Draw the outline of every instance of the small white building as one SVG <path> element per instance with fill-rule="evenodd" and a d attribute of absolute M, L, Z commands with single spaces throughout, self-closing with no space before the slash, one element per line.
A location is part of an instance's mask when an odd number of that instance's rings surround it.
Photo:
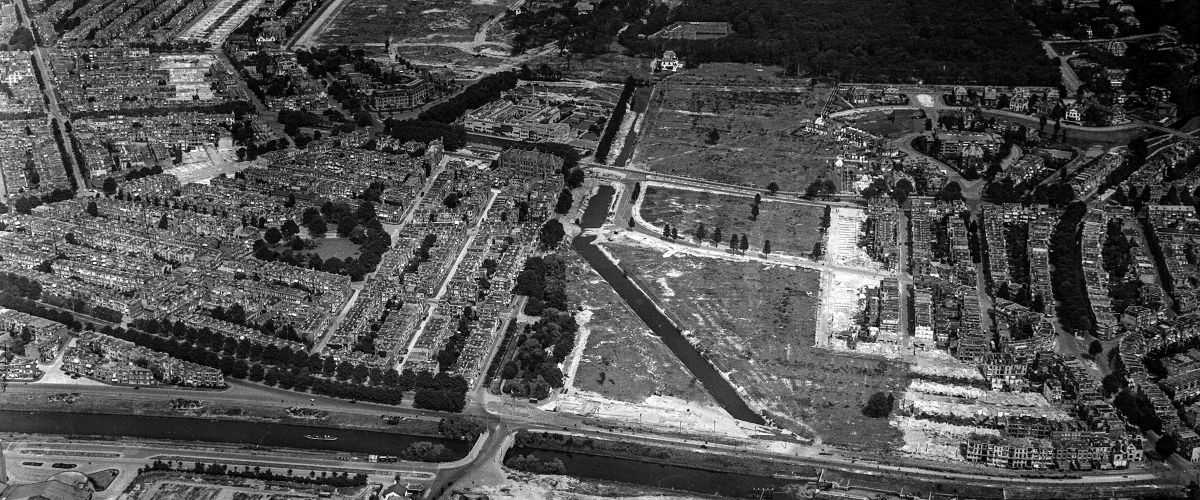
<path fill-rule="evenodd" d="M 684 67 L 683 61 L 679 59 L 674 51 L 666 50 L 661 58 L 653 59 L 651 64 L 654 71 L 667 71 L 676 72 Z"/>

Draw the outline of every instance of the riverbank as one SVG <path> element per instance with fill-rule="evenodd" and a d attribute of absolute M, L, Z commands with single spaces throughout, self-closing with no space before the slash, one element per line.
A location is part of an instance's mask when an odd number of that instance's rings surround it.
<path fill-rule="evenodd" d="M 382 415 L 368 415 L 328 410 L 312 411 L 316 418 L 300 418 L 289 416 L 286 408 L 264 405 L 207 401 L 204 393 L 198 393 L 188 399 L 200 401 L 202 405 L 199 409 L 173 409 L 170 399 L 152 395 L 142 396 L 123 394 L 111 394 L 97 395 L 82 393 L 77 397 L 61 401 L 51 400 L 52 393 L 0 393 L 0 408 L 14 410 L 86 414 L 129 415 L 167 417 L 186 417 L 254 423 L 279 423 L 425 436 L 437 438 L 442 437 L 438 429 L 439 419 L 420 417 L 400 417 L 391 415 L 391 420 L 386 420 Z"/>
<path fill-rule="evenodd" d="M 749 457 L 733 457 L 711 453 L 666 448 L 635 443 L 578 437 L 564 434 L 522 431 L 517 434 L 512 450 L 548 450 L 646 462 L 712 472 L 742 474 L 762 477 L 783 476 L 816 477 L 818 468 L 784 463 L 772 460 Z"/>
<path fill-rule="evenodd" d="M 160 440 L 184 442 L 233 443 L 257 447 L 315 450 L 398 456 L 419 453 L 424 454 L 417 460 L 430 461 L 454 461 L 467 455 L 473 442 L 434 436 L 322 426 L 306 422 L 262 422 L 226 420 L 193 416 L 155 416 L 124 414 L 83 413 L 2 409 L 0 413 L 0 433 L 31 434 Z M 414 448 L 420 441 L 429 443 Z"/>

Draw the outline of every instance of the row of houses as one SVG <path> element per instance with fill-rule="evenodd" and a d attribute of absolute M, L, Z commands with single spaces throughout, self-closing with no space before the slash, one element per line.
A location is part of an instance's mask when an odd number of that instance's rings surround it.
<path fill-rule="evenodd" d="M 63 355 L 62 370 L 70 374 L 76 374 L 111 384 L 132 385 L 136 386 L 166 384 L 194 387 L 225 387 L 225 381 L 220 370 L 177 359 L 163 353 L 157 352 L 117 338 L 91 331 L 82 333 L 75 346 L 66 350 Z"/>

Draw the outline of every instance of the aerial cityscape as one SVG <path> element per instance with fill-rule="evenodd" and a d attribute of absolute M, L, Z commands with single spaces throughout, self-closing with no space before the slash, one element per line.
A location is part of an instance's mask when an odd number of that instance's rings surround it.
<path fill-rule="evenodd" d="M 0 500 L 599 499 L 1200 499 L 1200 0 L 0 0 Z"/>

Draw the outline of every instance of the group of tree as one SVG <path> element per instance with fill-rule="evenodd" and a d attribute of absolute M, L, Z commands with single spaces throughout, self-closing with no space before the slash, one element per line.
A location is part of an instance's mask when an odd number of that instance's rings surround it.
<path fill-rule="evenodd" d="M 813 199 L 818 197 L 836 194 L 838 189 L 837 184 L 832 180 L 826 179 L 824 180 L 814 180 L 805 188 L 804 197 L 807 199 Z"/>
<path fill-rule="evenodd" d="M 1105 239 L 1102 248 L 1102 265 L 1109 277 L 1109 295 L 1112 300 L 1113 311 L 1117 314 L 1121 314 L 1130 306 L 1139 305 L 1142 300 L 1141 283 L 1137 276 L 1129 273 L 1133 266 L 1133 250 L 1137 245 L 1134 239 L 1126 236 L 1123 231 L 1123 221 L 1119 219 L 1113 219 L 1108 222 Z"/>
<path fill-rule="evenodd" d="M 861 410 L 862 414 L 870 418 L 886 418 L 892 412 L 894 405 L 894 397 L 891 393 L 877 392 L 870 396 L 867 403 Z"/>
<path fill-rule="evenodd" d="M 502 92 L 514 89 L 518 81 L 517 71 L 506 71 L 496 73 L 486 76 L 446 101 L 433 106 L 418 114 L 418 120 L 425 122 L 453 123 L 467 111 L 497 100 L 501 97 Z"/>
<path fill-rule="evenodd" d="M 761 194 L 756 193 L 750 210 L 750 219 L 756 222 L 760 213 L 760 206 L 762 199 Z"/>
<path fill-rule="evenodd" d="M 563 375 L 559 366 L 573 349 L 578 326 L 571 313 L 552 308 L 548 308 L 542 311 L 541 318 L 531 325 L 527 325 L 525 331 L 517 337 L 515 344 L 516 352 L 501 370 L 501 377 L 504 381 L 504 392 L 519 397 L 541 399 L 548 397 L 550 391 L 563 386 Z"/>
<path fill-rule="evenodd" d="M 252 342 L 247 339 L 234 339 L 208 329 L 189 326 L 180 321 L 139 319 L 134 321 L 130 329 L 106 326 L 100 332 L 111 335 L 183 360 L 220 369 L 226 376 L 258 382 L 288 390 L 395 405 L 400 403 L 405 392 L 414 391 L 413 406 L 440 411 L 460 412 L 465 405 L 466 382 L 460 377 L 442 373 L 434 375 L 426 371 L 413 373 L 410 369 L 398 374 L 395 370 L 370 367 L 345 361 L 339 362 L 332 357 L 308 353 L 304 350 Z"/>
<path fill-rule="evenodd" d="M 528 257 L 525 262 L 522 271 L 517 275 L 512 293 L 518 295 L 523 295 L 528 297 L 524 311 L 528 315 L 539 316 L 545 309 L 566 310 L 567 306 L 566 279 L 566 262 L 559 254 L 551 254 L 543 257 L 537 256 Z"/>
<path fill-rule="evenodd" d="M 951 202 L 963 200 L 961 185 L 955 181 L 948 181 L 935 195 L 935 200 L 949 203 Z"/>
<path fill-rule="evenodd" d="M 13 205 L 13 210 L 17 213 L 27 215 L 31 213 L 33 209 L 45 204 L 50 204 L 74 198 L 75 193 L 71 189 L 63 188 L 57 188 L 52 191 L 41 196 L 27 195 L 17 195 L 10 199 Z"/>
<path fill-rule="evenodd" d="M 840 81 L 866 81 L 946 83 L 951 84 L 977 83 L 993 85 L 1056 85 L 1060 79 L 1055 63 L 1046 56 L 1033 33 L 1009 3 L 970 0 L 964 3 L 947 0 L 917 0 L 902 4 L 881 0 L 849 4 L 832 0 L 799 3 L 782 0 L 686 0 L 667 15 L 666 21 L 730 22 L 733 34 L 716 40 L 676 40 L 651 37 L 652 33 L 635 25 L 621 34 L 621 43 L 635 54 L 655 57 L 670 48 L 690 63 L 719 62 L 749 62 L 782 66 L 788 74 L 828 75 Z M 956 11 L 955 16 L 936 16 L 928 13 Z"/>
<path fill-rule="evenodd" d="M 552 249 L 558 247 L 565 236 L 565 230 L 561 222 L 556 219 L 549 219 L 540 228 L 538 236 L 540 245 L 544 249 Z"/>
<path fill-rule="evenodd" d="M 320 237 L 328 231 L 327 220 L 336 221 L 338 236 L 347 238 L 359 247 L 359 257 L 333 258 L 323 259 L 314 252 L 309 253 L 299 252 L 308 247 L 297 239 L 299 227 L 294 221 L 286 221 L 278 228 L 269 228 L 264 234 L 264 238 L 256 241 L 254 255 L 258 259 L 266 261 L 280 261 L 293 265 L 349 276 L 355 281 L 361 281 L 365 274 L 372 272 L 376 269 L 383 255 L 391 246 L 391 238 L 379 221 L 373 202 L 363 200 L 355 209 L 345 203 L 327 201 L 320 207 L 309 207 L 302 212 L 301 223 L 313 236 Z M 291 238 L 291 247 L 278 252 L 271 248 L 286 236 Z"/>
<path fill-rule="evenodd" d="M 441 140 L 446 151 L 456 150 L 466 145 L 466 130 L 461 124 L 445 123 L 439 121 L 421 120 L 396 120 L 388 117 L 384 122 L 384 128 L 388 135 L 402 141 L 414 141 L 422 143 L 427 143 L 434 140 Z"/>
<path fill-rule="evenodd" d="M 568 213 L 572 207 L 574 202 L 573 196 L 570 189 L 563 188 L 559 194 L 554 210 L 556 214 L 564 215 Z"/>
<path fill-rule="evenodd" d="M 258 466 L 242 466 L 240 470 L 235 466 L 230 466 L 216 463 L 208 464 L 201 462 L 196 462 L 193 467 L 185 468 L 182 462 L 165 461 L 157 459 L 150 464 L 138 469 L 138 473 L 155 472 L 177 472 L 251 479 L 262 481 L 285 482 L 331 486 L 336 487 L 361 487 L 367 484 L 367 476 L 359 472 L 352 476 L 345 472 L 339 474 L 322 471 L 320 474 L 310 471 L 309 475 L 293 475 L 291 469 L 285 474 L 276 474 L 269 468 L 263 469 Z"/>
<path fill-rule="evenodd" d="M 517 454 L 509 458 L 505 461 L 505 465 L 512 469 L 537 474 L 566 474 L 566 468 L 564 463 L 560 459 L 556 458 L 545 460 L 541 460 L 532 453 L 528 455 L 521 455 Z"/>
<path fill-rule="evenodd" d="M 728 249 L 734 251 L 740 251 L 744 252 L 748 250 L 749 244 L 747 236 L 744 234 L 739 237 L 737 234 L 731 234 L 728 244 Z"/>
<path fill-rule="evenodd" d="M 530 67 L 526 64 L 522 64 L 518 71 L 518 76 L 520 80 L 533 81 L 557 81 L 562 80 L 563 72 L 545 63 L 541 63 L 536 69 Z"/>
<path fill-rule="evenodd" d="M 7 47 L 0 48 L 0 50 L 19 51 L 23 51 L 27 52 L 32 50 L 36 43 L 33 33 L 27 28 L 23 26 L 17 26 L 7 40 Z"/>
<path fill-rule="evenodd" d="M 411 444 L 404 450 L 400 453 L 399 457 L 404 460 L 410 461 L 431 462 L 444 462 L 452 460 L 456 458 L 455 454 L 444 445 L 434 443 L 427 441 L 418 441 Z"/>
<path fill-rule="evenodd" d="M 662 235 L 663 239 L 678 239 L 679 235 L 677 227 L 672 226 L 669 224 L 664 223 L 662 231 Z"/>
<path fill-rule="evenodd" d="M 464 309 L 460 316 L 457 326 L 454 332 L 446 341 L 443 345 L 442 349 L 438 351 L 435 357 L 439 366 L 439 371 L 447 372 L 452 370 L 457 363 L 472 331 L 472 326 L 476 320 L 475 314 L 473 308 L 469 306 Z"/>
<path fill-rule="evenodd" d="M 512 55 L 520 54 L 531 48 L 554 42 L 568 55 L 578 54 L 586 58 L 594 57 L 609 52 L 619 33 L 626 25 L 635 26 L 637 31 L 641 32 L 642 18 L 650 4 L 649 0 L 603 0 L 589 13 L 579 12 L 572 3 L 562 3 L 555 7 L 544 9 L 528 9 L 505 18 L 505 30 L 515 33 L 512 43 Z M 665 14 L 654 19 L 663 18 L 669 9 L 664 6 L 658 9 Z"/>
<path fill-rule="evenodd" d="M 80 331 L 84 325 L 74 317 L 72 313 L 48 307 L 37 302 L 17 295 L 6 288 L 0 292 L 0 307 L 7 308 L 67 325 L 71 330 Z"/>
<path fill-rule="evenodd" d="M 1064 211 L 1051 237 L 1049 255 L 1052 266 L 1052 288 L 1059 305 L 1057 309 L 1060 320 L 1071 330 L 1091 333 L 1095 325 L 1095 321 L 1087 292 L 1087 287 L 1083 274 L 1081 249 L 1079 245 L 1082 228 L 1082 219 L 1087 211 L 1087 206 L 1080 201 L 1068 206 Z"/>
<path fill-rule="evenodd" d="M 1140 393 L 1134 393 L 1131 389 L 1127 388 L 1117 394 L 1112 403 L 1115 408 L 1125 417 L 1126 421 L 1144 431 L 1162 432 L 1161 422 L 1154 410 L 1153 405 L 1145 395 Z"/>
<path fill-rule="evenodd" d="M 486 429 L 485 425 L 479 421 L 472 418 L 458 415 L 449 415 L 441 419 L 438 426 L 439 432 L 442 436 L 448 439 L 461 440 L 471 442 L 475 442 Z"/>
<path fill-rule="evenodd" d="M 607 163 L 607 159 L 613 142 L 620 128 L 636 87 L 635 80 L 631 76 L 626 78 L 623 89 L 610 117 L 607 122 L 604 130 L 599 142 L 594 156 L 596 161 L 602 164 Z"/>

